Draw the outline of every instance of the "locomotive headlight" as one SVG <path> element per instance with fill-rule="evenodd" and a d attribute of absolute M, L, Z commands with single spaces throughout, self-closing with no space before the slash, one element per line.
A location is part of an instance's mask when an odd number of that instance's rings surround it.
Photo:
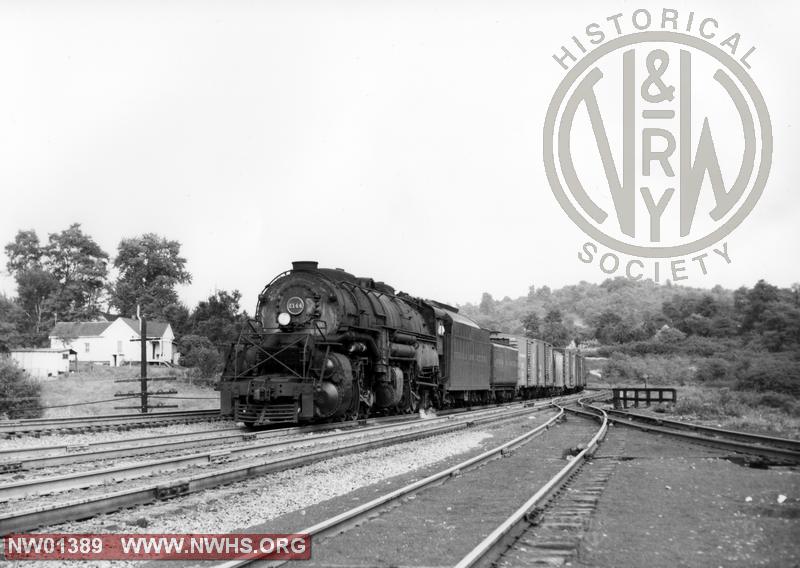
<path fill-rule="evenodd" d="M 278 315 L 277 320 L 278 324 L 282 326 L 286 326 L 287 325 L 291 322 L 291 318 L 290 314 L 285 312 L 282 312 Z"/>

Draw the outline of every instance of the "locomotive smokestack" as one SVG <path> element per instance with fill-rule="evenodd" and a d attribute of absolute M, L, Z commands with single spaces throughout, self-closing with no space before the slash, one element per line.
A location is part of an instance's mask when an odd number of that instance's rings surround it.
<path fill-rule="evenodd" d="M 316 270 L 318 267 L 318 261 L 295 261 L 291 264 L 293 265 L 293 270 L 299 271 L 306 270 Z"/>

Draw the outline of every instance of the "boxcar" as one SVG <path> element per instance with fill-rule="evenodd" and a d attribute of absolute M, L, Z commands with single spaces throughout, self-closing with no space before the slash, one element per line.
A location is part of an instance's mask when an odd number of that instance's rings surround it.
<path fill-rule="evenodd" d="M 497 332 L 492 332 L 492 342 L 503 345 L 507 345 L 517 350 L 516 379 L 516 388 L 518 392 L 524 392 L 529 386 L 533 386 L 534 377 L 531 376 L 531 362 L 529 356 L 528 344 L 525 338 L 508 334 Z"/>
<path fill-rule="evenodd" d="M 570 389 L 574 389 L 576 385 L 577 367 L 576 369 L 577 359 L 577 355 L 576 351 L 569 349 L 565 349 L 564 353 L 565 359 L 565 388 Z"/>
<path fill-rule="evenodd" d="M 576 358 L 576 388 L 579 390 L 583 389 L 586 385 L 585 360 L 583 356 L 579 355 Z"/>
<path fill-rule="evenodd" d="M 550 388 L 555 391 L 559 391 L 565 388 L 565 358 L 563 352 L 552 348 L 553 364 L 553 382 Z"/>
<path fill-rule="evenodd" d="M 548 364 L 548 355 L 551 345 L 541 340 L 534 339 L 529 341 L 530 346 L 529 348 L 534 361 L 534 371 L 535 381 L 534 386 L 537 395 L 543 392 L 546 387 L 547 372 Z"/>
<path fill-rule="evenodd" d="M 493 342 L 491 345 L 491 367 L 490 384 L 496 400 L 503 401 L 509 401 L 514 398 L 518 379 L 518 349 L 508 344 Z"/>

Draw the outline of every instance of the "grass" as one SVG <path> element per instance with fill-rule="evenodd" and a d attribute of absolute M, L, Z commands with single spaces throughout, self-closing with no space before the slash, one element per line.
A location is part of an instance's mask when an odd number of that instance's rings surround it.
<path fill-rule="evenodd" d="M 667 413 L 701 424 L 735 430 L 800 439 L 800 403 L 787 396 L 769 392 L 759 392 L 732 390 L 726 387 L 712 387 L 701 385 L 692 385 L 679 389 L 677 405 Z"/>
<path fill-rule="evenodd" d="M 135 408 L 116 409 L 117 406 L 134 406 L 139 404 L 141 398 L 116 398 L 114 394 L 132 392 L 138 395 L 140 386 L 139 382 L 115 383 L 119 379 L 134 379 L 139 377 L 139 367 L 112 367 L 87 365 L 77 372 L 50 380 L 42 381 L 42 406 L 46 408 L 44 418 L 93 416 L 97 415 L 138 412 Z M 148 386 L 150 392 L 174 389 L 179 393 L 165 396 L 184 397 L 175 399 L 155 398 L 150 400 L 151 406 L 161 402 L 165 404 L 177 404 L 179 408 L 165 408 L 164 411 L 211 409 L 219 407 L 219 394 L 207 384 L 192 378 L 187 369 L 168 369 L 152 367 L 147 370 L 150 377 L 162 377 L 169 376 L 172 380 L 151 382 Z M 83 404 L 91 401 L 109 401 L 92 404 Z"/>
<path fill-rule="evenodd" d="M 679 419 L 703 425 L 760 434 L 800 439 L 800 400 L 790 395 L 770 391 L 760 392 L 731 388 L 732 384 L 710 384 L 695 380 L 692 375 L 697 368 L 692 365 L 687 365 L 688 374 L 681 372 L 672 384 L 663 377 L 657 381 L 651 380 L 647 386 L 672 386 L 677 388 L 677 404 L 653 405 L 648 409 L 666 418 Z M 614 386 L 644 386 L 643 382 L 629 377 L 610 382 L 589 375 L 587 385 L 596 388 L 610 388 Z"/>

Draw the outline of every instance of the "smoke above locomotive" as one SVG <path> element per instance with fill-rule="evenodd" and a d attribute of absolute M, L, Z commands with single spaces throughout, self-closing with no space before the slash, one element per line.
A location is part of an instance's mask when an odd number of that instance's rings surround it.
<path fill-rule="evenodd" d="M 554 388 L 528 389 L 517 386 L 519 338 L 495 337 L 449 305 L 410 296 L 371 278 L 357 277 L 341 269 L 320 268 L 314 261 L 297 261 L 291 270 L 279 275 L 264 288 L 258 298 L 257 317 L 229 350 L 220 384 L 222 413 L 251 426 L 270 424 L 359 419 L 372 414 L 413 413 L 421 408 L 453 406 L 507 400 L 521 394 L 550 392 Z"/>

